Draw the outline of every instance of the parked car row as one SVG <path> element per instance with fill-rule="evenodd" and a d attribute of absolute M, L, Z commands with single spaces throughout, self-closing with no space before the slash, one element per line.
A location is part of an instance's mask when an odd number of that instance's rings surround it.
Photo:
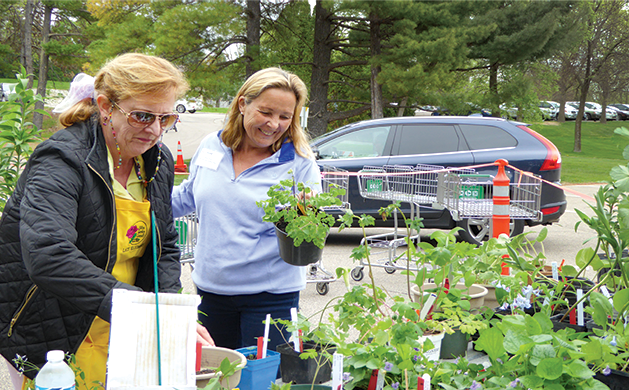
<path fill-rule="evenodd" d="M 629 119 L 629 104 L 611 104 L 606 107 L 606 120 L 625 120 Z M 553 101 L 540 101 L 538 105 L 541 115 L 544 120 L 557 120 L 560 107 L 560 103 Z M 602 113 L 602 105 L 592 102 L 586 102 L 583 116 L 583 120 L 600 120 Z M 430 106 L 423 106 L 415 111 L 415 116 L 427 116 L 450 115 L 449 110 L 442 107 Z M 564 118 L 567 120 L 575 120 L 578 114 L 579 102 L 570 101 L 564 104 Z M 500 106 L 501 114 L 504 119 L 517 119 L 518 108 L 503 103 Z M 470 110 L 469 116 L 491 116 L 491 111 L 487 109 L 478 109 L 473 112 Z"/>
<path fill-rule="evenodd" d="M 356 172 L 368 166 L 400 165 L 413 166 L 420 164 L 438 165 L 448 167 L 464 167 L 495 162 L 499 159 L 507 159 L 510 165 L 539 176 L 550 183 L 560 183 L 561 157 L 559 151 L 550 141 L 521 123 L 498 118 L 449 116 L 414 116 L 410 117 L 396 117 L 362 121 L 344 126 L 312 140 L 311 144 L 321 167 L 328 166 Z M 432 204 L 421 204 L 419 213 L 426 228 L 450 229 L 459 226 L 464 229 L 458 233 L 463 240 L 478 244 L 490 236 L 490 218 L 464 218 L 458 221 L 449 210 L 437 207 Z M 511 235 L 520 234 L 525 225 L 549 224 L 557 222 L 566 209 L 566 199 L 563 190 L 544 182 L 541 194 L 541 220 L 513 219 L 511 223 Z M 357 177 L 350 177 L 348 199 L 354 214 L 367 214 L 376 218 L 376 226 L 393 226 L 393 219 L 383 221 L 378 215 L 378 210 L 391 202 L 362 197 Z M 480 174 L 496 175 L 496 165 L 477 169 Z M 410 214 L 410 204 L 402 204 L 405 215 Z"/>

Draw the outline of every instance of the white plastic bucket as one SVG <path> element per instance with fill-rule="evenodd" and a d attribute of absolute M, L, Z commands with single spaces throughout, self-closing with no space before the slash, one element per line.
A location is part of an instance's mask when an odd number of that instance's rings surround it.
<path fill-rule="evenodd" d="M 419 339 L 420 344 L 423 344 L 429 338 L 434 346 L 435 347 L 427 351 L 423 351 L 422 353 L 427 359 L 431 361 L 435 361 L 439 360 L 440 356 L 441 348 L 442 341 L 444 337 L 444 332 L 437 334 L 420 336 Z"/>

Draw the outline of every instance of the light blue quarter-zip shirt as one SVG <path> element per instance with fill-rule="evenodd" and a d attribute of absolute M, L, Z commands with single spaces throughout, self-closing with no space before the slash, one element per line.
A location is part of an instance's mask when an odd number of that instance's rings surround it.
<path fill-rule="evenodd" d="M 313 159 L 308 159 L 297 155 L 292 142 L 284 143 L 280 150 L 235 177 L 232 152 L 220 139 L 222 131 L 208 135 L 203 141 L 191 161 L 189 178 L 173 189 L 172 204 L 174 217 L 179 217 L 196 210 L 199 220 L 198 240 L 195 249 L 195 263 L 192 279 L 202 291 L 224 295 L 254 294 L 263 292 L 276 293 L 296 292 L 306 288 L 306 268 L 288 264 L 280 258 L 277 240 L 273 223 L 262 222 L 264 211 L 256 205 L 256 201 L 266 199 L 269 188 L 284 179 L 290 178 L 289 170 L 293 170 L 296 181 L 305 183 L 316 191 L 321 191 L 319 168 Z"/>

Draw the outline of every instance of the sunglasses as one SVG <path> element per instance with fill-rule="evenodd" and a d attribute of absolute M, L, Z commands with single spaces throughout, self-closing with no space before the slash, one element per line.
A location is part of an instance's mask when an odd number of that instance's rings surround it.
<path fill-rule="evenodd" d="M 157 115 L 153 113 L 142 111 L 132 111 L 129 113 L 125 112 L 118 104 L 112 101 L 112 104 L 126 116 L 129 125 L 135 128 L 145 128 L 153 124 L 157 118 L 158 121 L 162 130 L 168 130 L 174 127 L 180 117 L 174 113 Z"/>

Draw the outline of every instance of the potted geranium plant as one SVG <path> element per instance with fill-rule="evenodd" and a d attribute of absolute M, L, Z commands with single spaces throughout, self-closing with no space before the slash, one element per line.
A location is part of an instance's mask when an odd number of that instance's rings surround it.
<path fill-rule="evenodd" d="M 334 216 L 325 212 L 323 207 L 340 206 L 343 202 L 337 197 L 345 193 L 344 189 L 331 186 L 328 192 L 314 192 L 312 188 L 305 183 L 296 182 L 290 170 L 291 178 L 283 180 L 278 184 L 271 187 L 267 192 L 268 198 L 257 202 L 258 207 L 263 208 L 265 213 L 262 221 L 274 223 L 280 247 L 280 255 L 284 261 L 297 266 L 303 266 L 320 261 L 323 248 L 331 226 L 336 222 Z"/>

